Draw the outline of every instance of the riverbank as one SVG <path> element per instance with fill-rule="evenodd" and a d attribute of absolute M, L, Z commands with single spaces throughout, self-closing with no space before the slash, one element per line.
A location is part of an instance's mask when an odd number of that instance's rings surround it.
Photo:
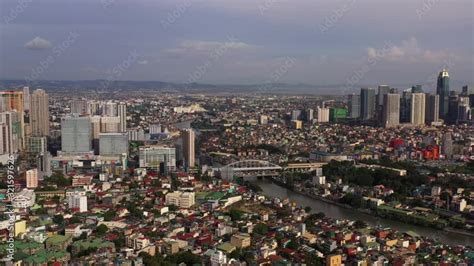
<path fill-rule="evenodd" d="M 272 177 L 268 177 L 267 179 L 276 185 L 288 190 L 299 195 L 310 198 L 317 201 L 323 202 L 327 204 L 335 206 L 365 215 L 368 215 L 375 218 L 380 219 L 388 219 L 378 215 L 374 212 L 370 210 L 365 209 L 361 209 L 355 208 L 349 205 L 340 203 L 317 195 L 314 195 L 294 189 L 289 187 L 283 182 L 279 180 Z M 448 227 L 441 229 L 419 225 L 417 224 L 407 223 L 404 221 L 396 219 L 392 219 L 404 224 L 413 226 L 426 228 L 430 230 L 435 230 L 434 234 L 436 235 L 449 233 L 454 234 L 461 235 L 465 237 L 474 238 L 474 233 L 463 230 Z M 470 245 L 473 246 L 473 242 L 472 244 L 470 240 Z M 438 234 L 435 233 L 437 230 Z"/>

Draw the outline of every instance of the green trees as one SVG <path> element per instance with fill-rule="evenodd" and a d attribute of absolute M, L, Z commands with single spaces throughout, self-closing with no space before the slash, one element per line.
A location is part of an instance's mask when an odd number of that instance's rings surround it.
<path fill-rule="evenodd" d="M 265 235 L 268 231 L 268 227 L 267 225 L 263 223 L 260 223 L 256 225 L 255 226 L 253 230 L 253 233 L 260 235 Z"/>
<path fill-rule="evenodd" d="M 229 213 L 229 217 L 230 216 L 232 221 L 236 221 L 241 220 L 242 216 L 243 216 L 243 212 L 239 210 L 235 209 L 230 209 L 228 215 Z"/>

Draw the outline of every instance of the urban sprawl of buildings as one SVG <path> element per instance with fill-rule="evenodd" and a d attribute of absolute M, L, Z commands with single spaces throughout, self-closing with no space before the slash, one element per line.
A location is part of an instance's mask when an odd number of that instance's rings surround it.
<path fill-rule="evenodd" d="M 24 88 L 0 91 L 0 158 L 2 180 L 0 190 L 0 255 L 2 264 L 25 265 L 213 265 L 474 265 L 474 87 L 466 86 L 459 91 L 450 87 L 448 70 L 441 70 L 434 93 L 426 93 L 420 85 L 407 89 L 398 89 L 382 84 L 378 89 L 362 88 L 359 94 L 339 96 L 206 93 L 166 93 L 137 90 L 133 92 L 110 89 L 110 93 L 84 93 L 80 96 L 62 91 Z M 349 209 L 379 218 L 381 223 L 372 224 L 362 220 L 327 216 L 320 210 L 296 203 L 287 196 L 291 193 L 311 202 L 326 202 L 342 210 Z M 289 194 L 269 198 L 263 186 L 271 184 L 284 188 Z M 383 220 L 395 220 L 415 229 L 403 231 L 385 225 Z M 416 231 L 422 227 L 436 233 L 448 233 L 448 237 L 438 239 Z"/>

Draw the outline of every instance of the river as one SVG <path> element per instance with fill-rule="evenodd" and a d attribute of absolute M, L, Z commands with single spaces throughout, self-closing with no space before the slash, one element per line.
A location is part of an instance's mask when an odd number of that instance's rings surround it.
<path fill-rule="evenodd" d="M 372 226 L 379 225 L 392 228 L 401 231 L 413 231 L 423 236 L 438 240 L 443 243 L 455 246 L 458 245 L 462 245 L 474 247 L 474 237 L 464 235 L 456 233 L 442 231 L 426 227 L 422 227 L 408 224 L 392 220 L 372 216 L 368 214 L 362 213 L 356 210 L 348 209 L 325 202 L 303 195 L 297 193 L 275 184 L 268 180 L 264 179 L 262 180 L 254 179 L 255 183 L 259 185 L 262 189 L 264 194 L 271 197 L 277 197 L 282 199 L 287 198 L 299 205 L 303 207 L 310 206 L 313 212 L 323 212 L 328 217 L 340 219 L 362 220 Z"/>

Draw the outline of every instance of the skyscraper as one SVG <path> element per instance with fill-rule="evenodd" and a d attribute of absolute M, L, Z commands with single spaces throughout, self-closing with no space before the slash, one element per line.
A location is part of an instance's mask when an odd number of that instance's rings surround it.
<path fill-rule="evenodd" d="M 375 90 L 371 88 L 362 88 L 361 91 L 361 119 L 366 120 L 370 120 L 374 118 L 375 108 Z"/>
<path fill-rule="evenodd" d="M 25 87 L 27 86 L 23 87 L 23 94 L 24 106 L 24 110 L 30 110 L 30 94 L 29 87 Z"/>
<path fill-rule="evenodd" d="M 462 121 L 466 121 L 471 120 L 471 111 L 469 97 L 459 97 L 457 107 L 458 112 L 457 113 L 457 122 Z"/>
<path fill-rule="evenodd" d="M 390 93 L 390 86 L 386 85 L 380 85 L 378 88 L 378 92 L 376 100 L 376 117 L 379 122 L 382 122 L 383 118 L 383 112 L 384 96 L 389 93 Z"/>
<path fill-rule="evenodd" d="M 41 89 L 37 89 L 39 90 L 35 90 L 31 96 L 30 122 L 32 130 L 32 136 L 48 136 L 50 131 L 49 124 L 49 117 L 50 119 L 49 110 L 49 98 L 45 91 Z"/>
<path fill-rule="evenodd" d="M 413 93 L 411 99 L 411 110 L 410 114 L 411 116 L 410 123 L 414 125 L 424 125 L 425 121 L 425 94 L 423 93 Z"/>
<path fill-rule="evenodd" d="M 401 95 L 397 94 L 387 93 L 389 94 L 385 94 L 383 102 L 383 112 L 382 121 L 384 126 L 387 127 L 391 127 L 399 125 L 400 119 L 400 96 Z"/>
<path fill-rule="evenodd" d="M 305 110 L 305 120 L 306 122 L 310 122 L 314 120 L 314 110 L 310 108 L 309 108 Z"/>
<path fill-rule="evenodd" d="M 0 141 L 0 154 L 13 154 L 19 151 L 21 138 L 20 131 L 21 124 L 20 123 L 20 115 L 15 110 L 10 112 L 0 112 L 0 132 L 1 136 Z"/>
<path fill-rule="evenodd" d="M 68 153 L 81 153 L 90 152 L 92 149 L 92 126 L 91 122 L 90 117 L 82 117 L 73 116 L 62 118 L 61 123 L 61 137 L 62 151 Z"/>
<path fill-rule="evenodd" d="M 349 118 L 353 118 L 355 119 L 360 117 L 360 112 L 361 114 L 360 107 L 360 95 L 356 94 L 352 94 L 348 95 L 348 116 Z"/>
<path fill-rule="evenodd" d="M 429 125 L 434 122 L 438 122 L 439 120 L 439 95 L 435 94 L 430 94 L 426 95 L 426 110 L 425 123 Z"/>
<path fill-rule="evenodd" d="M 403 91 L 401 100 L 400 109 L 400 121 L 403 123 L 410 123 L 411 115 L 411 108 L 412 94 L 412 90 L 410 89 Z"/>
<path fill-rule="evenodd" d="M 121 103 L 118 104 L 117 109 L 117 114 L 120 118 L 120 123 L 119 128 L 120 132 L 126 132 L 127 126 L 127 119 L 126 104 L 121 102 Z"/>
<path fill-rule="evenodd" d="M 19 121 L 20 125 L 18 129 L 18 133 L 20 137 L 19 141 L 20 149 L 23 149 L 25 145 L 25 131 L 24 108 L 24 104 L 23 91 L 2 91 L 0 94 L 0 112 L 9 111 L 16 111 Z"/>
<path fill-rule="evenodd" d="M 439 96 L 439 106 L 440 118 L 445 119 L 446 119 L 448 113 L 449 103 L 449 73 L 444 68 L 439 74 L 437 82 L 437 90 L 436 92 Z"/>
<path fill-rule="evenodd" d="M 193 129 L 185 129 L 187 130 L 183 130 L 182 143 L 183 141 L 183 155 L 186 167 L 194 167 L 195 165 L 195 133 Z"/>

